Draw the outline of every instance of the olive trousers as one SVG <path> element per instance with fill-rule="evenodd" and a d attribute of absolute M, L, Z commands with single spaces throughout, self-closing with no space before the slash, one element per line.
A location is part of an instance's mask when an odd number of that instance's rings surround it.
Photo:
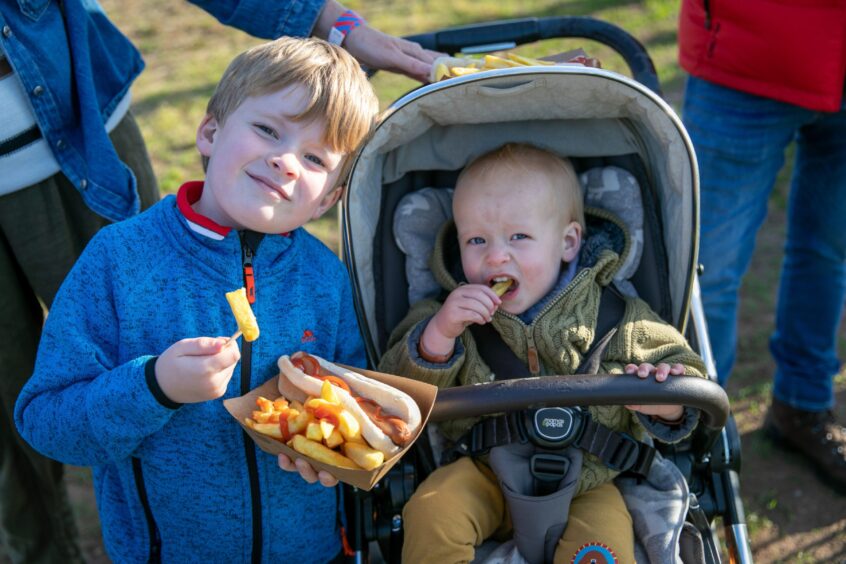
<path fill-rule="evenodd" d="M 428 562 L 442 564 L 473 561 L 476 547 L 490 537 L 499 540 L 507 539 L 513 529 L 506 503 L 495 475 L 489 467 L 468 457 L 464 457 L 435 471 L 421 484 L 404 508 L 404 537 L 402 561 L 415 564 Z M 629 564 L 634 562 L 634 541 L 632 520 L 617 486 L 610 482 L 575 496 L 571 504 L 568 524 L 555 549 L 554 564 L 589 562 L 599 556 L 606 556 L 606 560 Z M 608 560 L 608 554 L 613 554 L 614 560 Z"/>

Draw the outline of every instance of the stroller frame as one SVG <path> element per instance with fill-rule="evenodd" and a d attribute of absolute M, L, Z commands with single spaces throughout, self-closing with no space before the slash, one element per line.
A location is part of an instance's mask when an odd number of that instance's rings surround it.
<path fill-rule="evenodd" d="M 700 409 L 703 417 L 693 436 L 682 444 L 662 448 L 662 453 L 680 468 L 694 494 L 688 516 L 704 538 L 706 562 L 721 562 L 713 521 L 718 516 L 722 518 L 730 562 L 752 562 L 739 490 L 740 451 L 739 438 L 724 390 L 718 386 L 696 274 L 696 252 L 698 221 L 698 174 L 693 149 L 680 121 L 662 99 L 655 69 L 647 52 L 635 38 L 611 24 L 583 16 L 516 20 L 474 25 L 408 37 L 426 48 L 451 53 L 471 49 L 478 51 L 509 48 L 532 41 L 562 37 L 579 37 L 594 40 L 614 48 L 628 64 L 636 81 L 597 69 L 579 69 L 577 74 L 601 76 L 625 83 L 667 113 L 689 155 L 693 238 L 681 293 L 676 280 L 676 304 L 655 309 L 682 330 L 705 361 L 710 380 L 676 377 L 660 385 L 653 382 L 640 382 L 633 387 L 628 380 L 610 376 L 571 377 L 557 376 L 509 382 L 507 389 L 500 381 L 467 389 L 459 387 L 440 390 L 430 421 L 502 412 L 529 406 L 621 405 L 627 403 L 652 404 L 677 403 Z M 368 543 L 377 542 L 384 558 L 398 562 L 402 536 L 401 507 L 410 496 L 420 475 L 432 471 L 432 461 L 418 448 L 413 454 L 398 463 L 372 492 L 365 492 L 352 488 L 347 493 L 348 532 L 357 563 L 367 560 Z M 344 259 L 352 274 L 358 317 L 365 331 L 369 360 L 375 365 L 385 335 L 378 333 L 362 297 L 353 241 L 356 236 L 351 210 L 356 206 L 349 198 L 355 192 L 356 174 L 363 153 L 358 154 L 343 205 L 342 228 Z M 454 85 L 483 79 L 482 75 L 519 80 L 520 76 L 537 76 L 538 68 L 490 71 L 449 81 Z M 417 89 L 394 103 L 388 112 L 395 112 L 445 86 L 439 83 Z M 549 73 L 571 72 L 559 69 L 543 69 Z"/>

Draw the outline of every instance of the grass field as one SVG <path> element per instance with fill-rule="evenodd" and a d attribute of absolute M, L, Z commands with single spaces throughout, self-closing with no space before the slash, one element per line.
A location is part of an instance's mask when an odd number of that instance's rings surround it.
<path fill-rule="evenodd" d="M 773 364 L 766 347 L 771 330 L 784 231 L 785 195 L 789 170 L 785 173 L 771 200 L 771 214 L 760 235 L 754 262 L 743 291 L 738 367 L 728 388 L 743 439 L 744 469 L 741 478 L 754 555 L 758 562 L 846 562 L 846 500 L 828 491 L 800 461 L 775 449 L 761 436 L 760 427 L 768 401 Z M 226 28 L 189 3 L 160 0 L 102 1 L 109 15 L 142 51 L 148 67 L 133 88 L 133 108 L 144 134 L 163 193 L 173 193 L 184 180 L 201 178 L 201 167 L 194 146 L 195 128 L 202 117 L 208 97 L 227 63 L 237 52 L 259 41 L 238 31 Z M 679 0 L 417 0 L 413 1 L 361 0 L 348 3 L 376 26 L 390 33 L 400 35 L 482 21 L 530 16 L 588 15 L 616 23 L 637 37 L 651 52 L 668 101 L 678 110 L 685 76 L 676 63 L 676 25 Z M 71 468 L 70 482 L 83 533 L 86 553 L 92 562 L 106 561 L 102 551 L 87 469 Z M 600 58 L 606 68 L 623 71 L 622 61 L 604 49 L 580 40 L 549 42 L 542 46 L 526 46 L 521 52 L 534 56 L 579 47 Z M 412 81 L 381 73 L 373 79 L 383 107 L 416 85 Z M 337 249 L 337 220 L 331 214 L 310 228 L 329 245 Z M 844 377 L 838 377 L 839 413 L 844 418 Z"/>

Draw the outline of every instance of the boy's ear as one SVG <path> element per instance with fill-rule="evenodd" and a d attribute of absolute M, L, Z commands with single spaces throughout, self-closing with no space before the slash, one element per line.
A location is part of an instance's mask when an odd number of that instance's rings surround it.
<path fill-rule="evenodd" d="M 201 122 L 197 130 L 196 137 L 196 145 L 200 154 L 206 157 L 210 157 L 212 148 L 217 130 L 219 126 L 217 120 L 208 113 Z"/>
<path fill-rule="evenodd" d="M 572 221 L 564 229 L 562 244 L 562 260 L 568 263 L 575 259 L 578 255 L 580 248 L 582 237 L 582 227 L 578 222 Z"/>
<path fill-rule="evenodd" d="M 327 211 L 338 201 L 344 192 L 345 186 L 343 185 L 339 185 L 328 192 L 322 199 L 318 207 L 313 214 L 311 219 L 316 219 L 323 215 Z"/>

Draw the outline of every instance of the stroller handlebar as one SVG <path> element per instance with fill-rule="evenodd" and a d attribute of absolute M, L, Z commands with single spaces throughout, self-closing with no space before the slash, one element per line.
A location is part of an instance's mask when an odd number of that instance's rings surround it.
<path fill-rule="evenodd" d="M 653 379 L 641 380 L 635 376 L 600 374 L 594 375 L 551 376 L 503 380 L 470 386 L 460 386 L 439 390 L 430 418 L 434 422 L 466 417 L 473 417 L 544 406 L 557 406 L 566 407 L 592 405 L 675 404 L 696 408 L 701 411 L 701 423 L 710 429 L 719 430 L 726 424 L 730 410 L 728 398 L 724 389 L 715 382 L 694 376 L 672 376 L 660 384 Z"/>
<path fill-rule="evenodd" d="M 479 47 L 482 52 L 486 46 L 491 46 L 488 50 L 501 49 L 541 40 L 559 38 L 582 38 L 596 41 L 611 48 L 623 58 L 631 71 L 633 78 L 660 96 L 661 90 L 656 70 L 648 52 L 637 39 L 621 28 L 611 23 L 585 16 L 560 16 L 562 17 L 528 18 L 497 21 L 451 28 L 439 31 L 406 36 L 408 40 L 416 42 L 427 49 L 454 54 L 468 48 Z"/>

